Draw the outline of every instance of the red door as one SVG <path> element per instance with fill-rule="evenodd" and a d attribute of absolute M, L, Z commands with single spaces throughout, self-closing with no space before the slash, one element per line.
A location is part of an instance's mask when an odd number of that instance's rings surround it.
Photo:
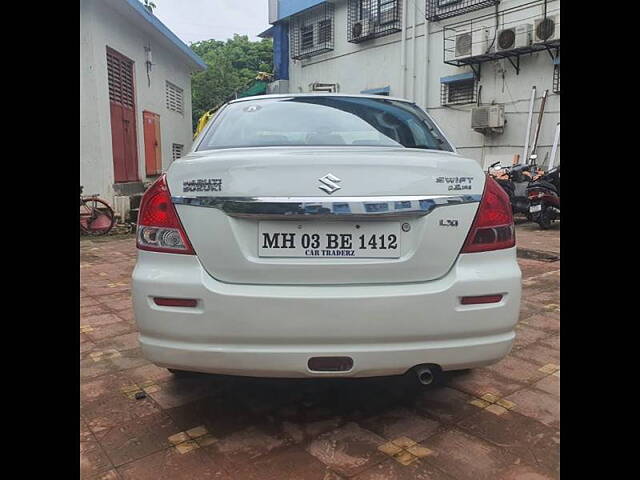
<path fill-rule="evenodd" d="M 143 119 L 144 125 L 143 130 L 144 134 L 145 154 L 145 161 L 146 175 L 151 176 L 160 174 L 162 170 L 161 145 L 160 138 L 160 115 L 147 111 L 143 111 Z"/>
<path fill-rule="evenodd" d="M 137 147 L 136 136 L 135 106 L 133 61 L 107 46 L 107 62 L 111 123 L 115 183 L 138 181 Z"/>

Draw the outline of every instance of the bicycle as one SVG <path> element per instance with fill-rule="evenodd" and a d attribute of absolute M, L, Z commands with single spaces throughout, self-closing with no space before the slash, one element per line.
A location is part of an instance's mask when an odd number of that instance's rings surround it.
<path fill-rule="evenodd" d="M 96 236 L 107 234 L 113 227 L 115 223 L 115 218 L 114 213 L 110 205 L 104 201 L 98 198 L 98 194 L 86 196 L 81 195 L 84 187 L 80 186 L 80 229 L 83 234 Z"/>

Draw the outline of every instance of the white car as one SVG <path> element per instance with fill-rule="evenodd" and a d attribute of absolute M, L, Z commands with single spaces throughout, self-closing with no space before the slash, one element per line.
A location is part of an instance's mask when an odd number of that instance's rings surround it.
<path fill-rule="evenodd" d="M 430 383 L 441 371 L 472 368 L 497 362 L 511 351 L 521 298 L 521 272 L 517 263 L 513 219 L 508 197 L 495 181 L 486 176 L 476 161 L 461 157 L 429 116 L 412 102 L 378 96 L 323 94 L 249 96 L 226 104 L 194 143 L 191 153 L 175 161 L 144 195 L 139 213 L 137 241 L 138 257 L 133 276 L 133 301 L 142 352 L 152 363 L 172 370 L 269 377 L 362 377 L 405 374 L 413 369 L 422 383 Z"/>

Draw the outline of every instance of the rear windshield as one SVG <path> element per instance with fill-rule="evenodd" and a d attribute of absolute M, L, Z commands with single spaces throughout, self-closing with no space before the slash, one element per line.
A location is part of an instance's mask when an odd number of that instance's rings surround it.
<path fill-rule="evenodd" d="M 238 102 L 227 105 L 204 136 L 196 150 L 206 150 L 228 148 L 270 146 L 370 146 L 415 148 L 452 151 L 453 150 L 424 112 L 412 104 L 395 100 L 354 97 L 304 96 L 306 97 L 273 98 Z"/>

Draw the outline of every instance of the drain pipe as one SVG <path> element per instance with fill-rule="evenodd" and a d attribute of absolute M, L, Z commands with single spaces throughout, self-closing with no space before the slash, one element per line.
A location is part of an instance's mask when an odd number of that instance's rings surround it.
<path fill-rule="evenodd" d="M 425 15 L 424 22 L 424 85 L 424 108 L 427 112 L 428 102 L 428 94 L 429 76 L 428 78 L 429 70 L 429 34 L 430 26 Z"/>
<path fill-rule="evenodd" d="M 530 134 L 534 107 L 536 94 L 536 88 L 534 85 L 532 88 L 531 98 L 529 108 L 529 112 L 528 116 L 525 136 L 524 143 L 524 148 L 522 157 L 522 161 L 526 164 L 528 163 L 528 154 Z"/>
<path fill-rule="evenodd" d="M 548 170 L 550 170 L 554 167 L 557 150 L 559 141 L 560 133 L 560 122 L 558 122 L 556 128 L 554 140 L 550 156 L 550 162 L 549 160 Z"/>
<path fill-rule="evenodd" d="M 548 89 L 546 89 L 543 94 L 541 102 L 539 114 L 538 116 L 538 120 L 534 134 L 534 138 L 533 143 L 531 149 L 530 158 L 534 156 L 537 152 L 537 148 L 539 137 L 540 132 L 544 114 L 546 102 L 548 94 Z M 527 164 L 531 163 L 528 158 L 525 163 Z"/>
<path fill-rule="evenodd" d="M 407 4 L 407 0 L 403 0 L 402 5 L 402 26 L 401 49 L 401 98 L 405 98 L 406 91 L 405 87 L 406 71 L 406 40 L 407 18 L 407 14 L 406 10 Z"/>
<path fill-rule="evenodd" d="M 412 98 L 411 99 L 415 104 L 416 100 L 416 79 L 417 75 L 416 62 L 417 44 L 416 46 L 417 38 L 417 9 L 416 0 L 413 0 L 412 2 L 414 6 L 413 10 L 412 21 L 412 65 L 411 88 L 411 92 Z"/>

